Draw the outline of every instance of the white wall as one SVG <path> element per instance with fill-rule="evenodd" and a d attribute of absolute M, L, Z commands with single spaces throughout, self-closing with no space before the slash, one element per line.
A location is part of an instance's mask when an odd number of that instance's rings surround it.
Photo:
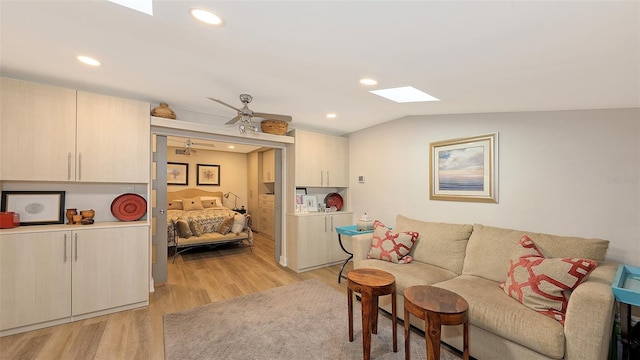
<path fill-rule="evenodd" d="M 221 151 L 214 151 L 197 149 L 197 152 L 190 155 L 175 155 L 175 147 L 168 147 L 167 162 L 189 163 L 189 175 L 188 186 L 168 185 L 167 188 L 169 192 L 190 188 L 198 188 L 207 191 L 221 191 L 225 193 L 230 191 L 240 197 L 237 202 L 238 209 L 242 206 L 247 207 L 247 192 L 248 186 L 247 179 L 248 175 L 247 160 L 247 154 Z M 220 165 L 220 186 L 197 186 L 197 164 L 214 165 Z M 235 197 L 231 196 L 227 199 L 223 199 L 224 205 L 233 209 Z"/>
<path fill-rule="evenodd" d="M 356 221 L 364 212 L 392 227 L 398 214 L 429 221 L 480 224 L 554 234 L 606 239 L 611 241 L 608 253 L 608 259 L 640 267 L 640 109 L 601 110 L 410 116 L 350 134 L 350 200 Z M 434 201 L 429 200 L 429 142 L 477 135 L 499 131 L 499 204 Z M 359 175 L 364 175 L 366 182 L 360 185 L 357 180 Z"/>

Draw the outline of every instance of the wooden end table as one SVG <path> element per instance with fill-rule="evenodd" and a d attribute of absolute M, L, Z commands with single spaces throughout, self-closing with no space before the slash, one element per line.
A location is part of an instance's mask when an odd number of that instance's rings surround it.
<path fill-rule="evenodd" d="M 393 351 L 397 353 L 397 325 L 396 302 L 396 288 L 395 277 L 391 274 L 382 270 L 365 268 L 351 270 L 347 275 L 348 283 L 347 290 L 348 302 L 349 341 L 353 342 L 353 292 L 361 293 L 362 313 L 363 354 L 364 360 L 370 360 L 371 334 L 377 334 L 378 306 L 378 297 L 384 295 L 391 295 L 392 305 L 392 321 Z"/>
<path fill-rule="evenodd" d="M 404 293 L 404 322 L 405 344 L 405 360 L 410 359 L 410 313 L 425 321 L 425 333 L 427 356 L 427 360 L 440 360 L 441 325 L 458 325 L 463 324 L 463 360 L 469 360 L 468 333 L 468 305 L 467 301 L 456 293 L 440 288 L 429 286 L 413 286 L 406 289 Z"/>

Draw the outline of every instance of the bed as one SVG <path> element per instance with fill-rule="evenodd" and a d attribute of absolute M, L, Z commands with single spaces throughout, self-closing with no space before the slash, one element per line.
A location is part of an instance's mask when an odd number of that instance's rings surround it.
<path fill-rule="evenodd" d="M 177 255 L 192 248 L 204 246 L 213 247 L 224 244 L 235 243 L 239 244 L 246 243 L 252 250 L 253 238 L 251 227 L 251 216 L 247 214 L 241 214 L 222 205 L 223 192 L 211 192 L 198 189 L 185 189 L 179 191 L 167 193 L 168 204 L 167 215 L 168 247 L 175 246 L 174 261 Z"/>

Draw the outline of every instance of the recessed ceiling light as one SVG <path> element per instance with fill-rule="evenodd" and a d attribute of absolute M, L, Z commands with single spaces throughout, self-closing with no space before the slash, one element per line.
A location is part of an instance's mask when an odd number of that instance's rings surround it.
<path fill-rule="evenodd" d="M 335 118 L 338 116 L 334 113 L 329 113 L 325 116 L 328 118 Z"/>
<path fill-rule="evenodd" d="M 373 90 L 369 92 L 388 99 L 398 103 L 415 102 L 440 101 L 440 100 L 411 86 L 404 86 L 406 87 L 391 88 L 387 89 Z"/>
<path fill-rule="evenodd" d="M 100 61 L 97 60 L 91 57 L 82 55 L 78 55 L 80 56 L 77 56 L 77 60 L 85 64 L 92 66 L 99 66 L 101 65 Z"/>
<path fill-rule="evenodd" d="M 378 83 L 376 80 L 367 78 L 364 78 L 360 80 L 360 82 L 361 84 L 370 86 L 375 85 Z"/>
<path fill-rule="evenodd" d="M 235 149 L 235 146 L 233 145 L 229 145 L 228 148 L 231 149 Z"/>
<path fill-rule="evenodd" d="M 195 8 L 190 10 L 190 15 L 199 21 L 209 25 L 220 26 L 224 25 L 222 19 L 213 13 L 209 11 Z"/>

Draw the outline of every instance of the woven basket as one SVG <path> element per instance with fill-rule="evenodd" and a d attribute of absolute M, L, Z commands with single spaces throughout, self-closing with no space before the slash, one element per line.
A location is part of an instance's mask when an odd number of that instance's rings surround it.
<path fill-rule="evenodd" d="M 261 129 L 263 133 L 266 133 L 278 135 L 285 135 L 287 131 L 288 127 L 288 123 L 284 121 L 276 120 L 263 120 L 261 123 Z"/>

